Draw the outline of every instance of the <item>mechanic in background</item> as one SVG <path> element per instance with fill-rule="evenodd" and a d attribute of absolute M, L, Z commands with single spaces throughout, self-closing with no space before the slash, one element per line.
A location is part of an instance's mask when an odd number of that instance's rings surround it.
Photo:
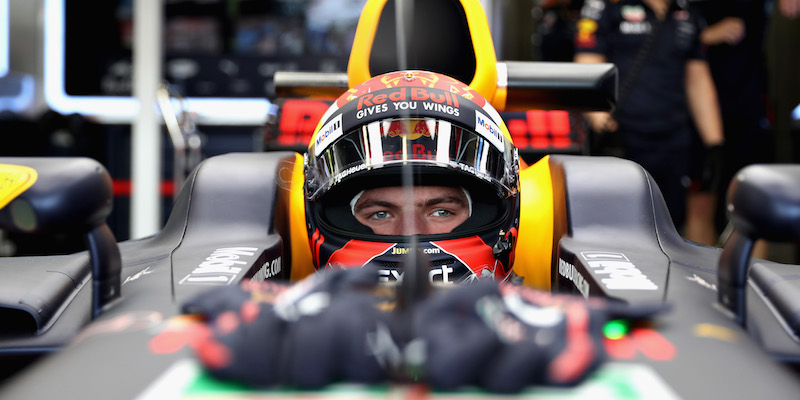
<path fill-rule="evenodd" d="M 710 156 L 724 156 L 722 173 L 717 176 L 697 168 L 689 193 L 688 212 L 686 235 L 688 239 L 707 245 L 719 245 L 718 236 L 727 222 L 724 204 L 727 186 L 737 171 L 750 164 L 773 162 L 773 141 L 767 118 L 766 72 L 764 50 L 764 37 L 767 20 L 765 0 L 702 0 L 692 2 L 701 12 L 707 24 L 700 37 L 702 44 L 707 47 L 709 64 L 718 95 L 726 141 L 721 154 L 705 154 L 701 146 L 697 146 L 697 154 L 694 161 L 696 166 L 704 166 L 704 158 Z M 763 243 L 757 247 L 757 257 L 764 257 Z"/>
<path fill-rule="evenodd" d="M 766 52 L 770 100 L 775 113 L 773 125 L 776 143 L 775 150 L 776 161 L 782 163 L 795 163 L 800 162 L 800 141 L 797 137 L 797 128 L 792 126 L 792 112 L 800 103 L 800 39 L 800 0 L 769 0 L 772 7 L 766 35 Z"/>
<path fill-rule="evenodd" d="M 613 62 L 619 68 L 620 84 L 617 109 L 613 115 L 606 113 L 588 113 L 587 118 L 593 130 L 602 136 L 613 132 L 620 136 L 623 157 L 639 163 L 652 175 L 664 196 L 674 223 L 680 229 L 684 226 L 689 175 L 694 121 L 706 147 L 717 149 L 724 141 L 716 91 L 699 39 L 703 26 L 701 15 L 685 0 L 586 0 L 577 27 L 575 62 L 587 63 Z"/>

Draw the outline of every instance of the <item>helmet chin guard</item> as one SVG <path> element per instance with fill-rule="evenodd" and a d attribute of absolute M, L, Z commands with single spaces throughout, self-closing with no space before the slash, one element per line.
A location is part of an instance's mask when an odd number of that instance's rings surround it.
<path fill-rule="evenodd" d="M 309 239 L 315 268 L 350 268 L 367 266 L 377 268 L 382 281 L 402 280 L 401 259 L 415 248 L 430 261 L 429 277 L 431 281 L 446 284 L 489 278 L 502 280 L 510 276 L 519 219 L 519 159 L 504 123 L 492 106 L 465 84 L 444 75 L 421 71 L 402 71 L 377 76 L 351 89 L 337 100 L 323 117 L 305 155 L 305 192 Z M 371 188 L 410 185 L 418 186 L 451 186 L 466 189 L 471 209 L 470 217 L 450 232 L 430 235 L 378 235 L 354 217 L 351 202 L 356 195 Z"/>

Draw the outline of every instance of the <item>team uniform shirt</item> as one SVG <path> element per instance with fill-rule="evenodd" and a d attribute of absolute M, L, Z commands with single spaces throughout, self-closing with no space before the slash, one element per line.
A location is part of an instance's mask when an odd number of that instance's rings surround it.
<path fill-rule="evenodd" d="M 615 116 L 622 130 L 631 131 L 658 138 L 691 123 L 685 92 L 685 66 L 687 61 L 693 59 L 704 59 L 704 52 L 698 37 L 704 27 L 702 16 L 688 5 L 686 0 L 675 0 L 667 13 L 660 32 L 654 42 L 647 58 L 627 93 L 620 93 L 622 98 Z M 635 59 L 643 44 L 659 22 L 655 12 L 641 0 L 586 0 L 577 25 L 576 52 L 600 53 L 618 67 L 621 89 L 630 73 Z"/>

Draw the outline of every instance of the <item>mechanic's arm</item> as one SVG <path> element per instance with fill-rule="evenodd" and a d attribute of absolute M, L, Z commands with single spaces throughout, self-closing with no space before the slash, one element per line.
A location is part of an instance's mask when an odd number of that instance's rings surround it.
<path fill-rule="evenodd" d="M 600 132 L 617 131 L 617 122 L 612 118 L 610 113 L 606 112 L 587 112 L 584 115 L 595 132 Z M 605 55 L 599 53 L 579 52 L 574 56 L 574 62 L 579 63 L 604 63 L 608 61 Z"/>
<path fill-rule="evenodd" d="M 724 138 L 719 105 L 716 91 L 707 61 L 698 59 L 692 59 L 687 62 L 685 83 L 688 103 L 692 117 L 704 143 L 708 147 L 716 145 L 720 145 L 724 142 Z"/>
<path fill-rule="evenodd" d="M 744 22 L 741 18 L 735 17 L 726 17 L 720 21 L 704 29 L 700 37 L 702 43 L 709 46 L 724 44 L 734 45 L 739 43 L 744 38 L 746 29 Z"/>
<path fill-rule="evenodd" d="M 778 5 L 781 11 L 782 15 L 789 19 L 797 18 L 800 14 L 800 0 L 779 0 Z"/>

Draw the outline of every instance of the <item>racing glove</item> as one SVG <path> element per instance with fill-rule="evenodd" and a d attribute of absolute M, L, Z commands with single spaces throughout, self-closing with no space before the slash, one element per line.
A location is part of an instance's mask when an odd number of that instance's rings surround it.
<path fill-rule="evenodd" d="M 670 308 L 662 304 L 640 304 L 635 306 L 604 301 L 598 298 L 586 299 L 580 296 L 558 295 L 507 283 L 498 284 L 492 281 L 480 281 L 471 285 L 454 288 L 438 296 L 433 296 L 418 310 L 416 326 L 419 338 L 426 344 L 426 358 L 422 369 L 425 382 L 434 388 L 449 390 L 465 386 L 475 386 L 497 393 L 514 393 L 535 385 L 558 386 L 570 386 L 581 382 L 606 359 L 603 330 L 606 322 L 618 319 L 638 320 L 649 318 Z"/>
<path fill-rule="evenodd" d="M 512 285 L 498 285 L 493 282 L 481 281 L 470 286 L 460 287 L 434 298 L 420 310 L 418 322 L 419 334 L 427 346 L 427 357 L 424 372 L 425 380 L 433 387 L 447 390 L 465 386 L 478 386 L 493 392 L 513 393 L 533 385 L 570 385 L 580 382 L 604 360 L 605 354 L 602 344 L 602 326 L 605 320 L 599 312 L 589 308 L 584 300 L 565 296 L 556 296 Z"/>
<path fill-rule="evenodd" d="M 572 385 L 580 382 L 605 360 L 602 327 L 611 318 L 648 318 L 664 307 L 631 306 L 574 296 L 552 294 L 510 284 L 482 281 L 432 292 L 405 309 L 391 311 L 393 294 L 377 284 L 377 271 L 366 269 L 328 270 L 290 286 L 275 284 L 250 284 L 237 288 L 223 288 L 186 304 L 183 310 L 206 315 L 212 332 L 194 346 L 197 356 L 213 376 L 258 386 L 290 385 L 305 389 L 318 388 L 333 382 L 379 383 L 394 380 L 422 382 L 434 389 L 451 390 L 466 386 L 479 387 L 493 392 L 514 393 L 532 385 Z"/>
<path fill-rule="evenodd" d="M 184 312 L 203 315 L 208 322 L 211 333 L 194 344 L 195 353 L 210 373 L 217 378 L 242 382 L 257 387 L 280 385 L 290 385 L 308 389 L 317 388 L 336 381 L 371 383 L 385 381 L 387 372 L 365 348 L 364 338 L 382 321 L 388 326 L 387 315 L 380 308 L 381 297 L 369 292 L 377 286 L 377 275 L 366 270 L 333 270 L 322 274 L 314 275 L 294 285 L 248 283 L 242 286 L 220 288 L 191 300 L 184 305 Z"/>
<path fill-rule="evenodd" d="M 722 178 L 724 162 L 724 147 L 721 145 L 712 145 L 705 148 L 705 151 L 703 163 L 703 168 L 701 172 L 700 186 L 700 190 L 716 193 L 723 183 Z"/>

